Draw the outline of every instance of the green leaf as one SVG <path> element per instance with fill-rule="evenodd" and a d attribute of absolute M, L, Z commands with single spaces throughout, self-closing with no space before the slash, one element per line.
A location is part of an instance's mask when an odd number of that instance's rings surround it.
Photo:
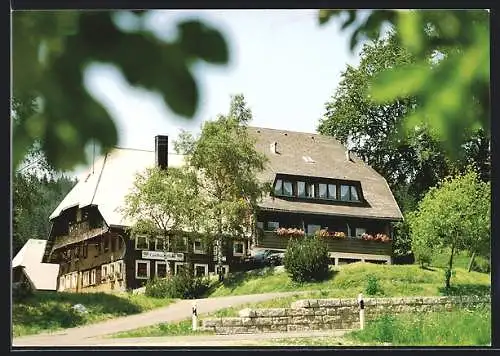
<path fill-rule="evenodd" d="M 319 12 L 318 18 L 320 26 L 326 23 L 330 20 L 330 18 L 334 16 L 338 16 L 340 14 L 341 10 L 340 10 L 320 9 Z"/>
<path fill-rule="evenodd" d="M 373 99 L 378 102 L 381 103 L 405 97 L 419 93 L 426 84 L 431 76 L 431 69 L 427 66 L 423 64 L 417 65 L 408 65 L 383 72 L 375 78 L 373 85 L 370 91 Z"/>
<path fill-rule="evenodd" d="M 187 56 L 197 57 L 206 61 L 207 62 L 217 64 L 226 64 L 229 59 L 229 52 L 227 44 L 220 32 L 198 21 L 187 21 L 179 24 L 179 28 L 180 36 L 178 41 L 180 48 L 184 51 Z"/>
<path fill-rule="evenodd" d="M 421 13 L 412 11 L 400 11 L 397 18 L 398 34 L 402 45 L 406 47 L 409 51 L 415 54 L 421 54 L 423 47 L 423 33 L 424 25 L 422 19 Z"/>

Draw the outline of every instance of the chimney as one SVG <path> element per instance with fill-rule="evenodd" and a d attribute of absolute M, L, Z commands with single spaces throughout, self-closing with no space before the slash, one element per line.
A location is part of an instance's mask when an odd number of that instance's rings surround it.
<path fill-rule="evenodd" d="M 346 151 L 346 159 L 347 161 L 351 161 L 350 152 L 350 151 L 348 148 Z"/>
<path fill-rule="evenodd" d="M 155 164 L 162 169 L 166 169 L 168 166 L 168 136 L 164 135 L 159 135 L 155 136 Z"/>
<path fill-rule="evenodd" d="M 272 142 L 270 145 L 270 149 L 271 153 L 278 154 L 277 146 L 277 142 Z"/>

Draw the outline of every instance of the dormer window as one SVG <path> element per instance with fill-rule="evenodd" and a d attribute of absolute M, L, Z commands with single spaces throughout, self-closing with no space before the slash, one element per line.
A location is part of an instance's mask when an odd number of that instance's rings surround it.
<path fill-rule="evenodd" d="M 293 186 L 291 181 L 284 181 L 283 184 L 283 195 L 288 196 L 293 196 Z"/>
<path fill-rule="evenodd" d="M 309 184 L 306 184 L 306 197 L 310 198 L 314 198 L 315 196 L 315 185 L 311 183 L 307 183 Z"/>
<path fill-rule="evenodd" d="M 306 186 L 305 182 L 301 181 L 298 181 L 297 184 L 297 189 L 298 197 L 306 197 Z"/>
<path fill-rule="evenodd" d="M 327 199 L 327 184 L 320 183 L 319 185 L 318 183 L 318 197 L 322 199 Z"/>
<path fill-rule="evenodd" d="M 274 190 L 275 195 L 282 195 L 282 181 L 281 179 L 277 179 L 276 182 Z"/>

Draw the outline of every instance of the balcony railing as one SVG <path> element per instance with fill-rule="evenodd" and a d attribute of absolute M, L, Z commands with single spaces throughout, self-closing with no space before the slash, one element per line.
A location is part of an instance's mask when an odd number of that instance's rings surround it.
<path fill-rule="evenodd" d="M 324 239 L 330 252 L 358 253 L 363 254 L 388 255 L 392 255 L 392 242 L 368 241 L 354 237 L 336 238 L 326 237 Z M 301 239 L 305 237 L 279 236 L 273 231 L 261 231 L 258 235 L 255 247 L 271 249 L 286 249 L 290 239 Z"/>
<path fill-rule="evenodd" d="M 85 240 L 92 237 L 97 236 L 107 231 L 107 227 L 103 221 L 101 224 L 97 223 L 92 223 L 87 220 L 76 223 L 72 223 L 68 228 L 68 234 L 57 237 L 53 249 L 59 248 L 63 246 Z"/>

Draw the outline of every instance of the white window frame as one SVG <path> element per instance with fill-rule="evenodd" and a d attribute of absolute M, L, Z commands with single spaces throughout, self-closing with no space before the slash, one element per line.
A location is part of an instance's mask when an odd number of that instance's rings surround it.
<path fill-rule="evenodd" d="M 195 239 L 193 242 L 193 253 L 196 254 L 206 254 L 206 250 L 204 246 L 203 241 L 202 239 Z M 200 242 L 201 246 L 201 250 L 195 248 L 196 246 L 196 242 Z"/>
<path fill-rule="evenodd" d="M 65 277 L 64 275 L 59 277 L 59 291 L 64 291 L 65 287 Z"/>
<path fill-rule="evenodd" d="M 229 265 L 225 264 L 226 265 L 222 265 L 222 268 L 226 269 L 225 270 L 225 274 L 223 275 L 227 276 L 229 273 Z M 217 267 L 218 267 L 216 263 L 214 267 L 214 272 L 217 276 L 218 273 L 217 272 Z"/>
<path fill-rule="evenodd" d="M 109 268 L 108 264 L 105 264 L 101 265 L 101 283 L 103 283 L 108 279 L 109 273 Z M 105 272 L 106 270 L 106 274 Z"/>
<path fill-rule="evenodd" d="M 233 241 L 233 256 L 244 256 L 246 252 L 246 249 L 245 242 L 241 241 Z M 237 244 L 241 244 L 243 246 L 242 253 L 236 252 L 236 246 Z"/>
<path fill-rule="evenodd" d="M 71 289 L 71 278 L 70 274 L 66 274 L 65 277 L 65 285 L 67 289 Z"/>
<path fill-rule="evenodd" d="M 209 271 L 208 268 L 208 264 L 199 264 L 195 263 L 193 268 L 193 272 L 196 277 L 196 268 L 199 267 L 204 267 L 204 276 L 208 276 Z"/>
<path fill-rule="evenodd" d="M 137 235 L 135 238 L 135 250 L 149 250 L 150 245 L 149 238 L 145 235 Z M 146 241 L 146 248 L 139 248 L 138 245 L 139 238 L 144 238 Z"/>
<path fill-rule="evenodd" d="M 150 261 L 148 260 L 136 260 L 135 263 L 135 278 L 138 279 L 149 279 L 150 277 Z M 146 263 L 147 267 L 146 269 L 147 273 L 147 276 L 138 276 L 138 267 L 139 263 Z"/>
<path fill-rule="evenodd" d="M 366 229 L 364 228 L 357 227 L 356 229 L 355 227 L 355 237 L 357 238 L 361 238 L 362 234 L 366 233 Z"/>
<path fill-rule="evenodd" d="M 90 285 L 90 271 L 86 270 L 88 271 L 84 271 L 82 275 L 82 286 L 85 287 Z"/>
<path fill-rule="evenodd" d="M 168 276 L 169 268 L 169 264 L 165 261 L 155 261 L 155 274 L 156 278 L 164 278 Z M 165 265 L 166 267 L 166 276 L 164 277 L 159 277 L 158 274 L 158 266 L 160 265 Z"/>
<path fill-rule="evenodd" d="M 78 274 L 77 272 L 73 272 L 71 275 L 71 280 L 72 288 L 77 288 L 78 284 Z"/>
<path fill-rule="evenodd" d="M 92 269 L 90 273 L 90 285 L 95 285 L 96 283 L 96 277 L 97 273 L 96 269 Z"/>
<path fill-rule="evenodd" d="M 188 266 L 188 263 L 186 262 L 175 262 L 174 265 L 174 272 L 176 276 L 178 273 L 178 266 Z"/>

